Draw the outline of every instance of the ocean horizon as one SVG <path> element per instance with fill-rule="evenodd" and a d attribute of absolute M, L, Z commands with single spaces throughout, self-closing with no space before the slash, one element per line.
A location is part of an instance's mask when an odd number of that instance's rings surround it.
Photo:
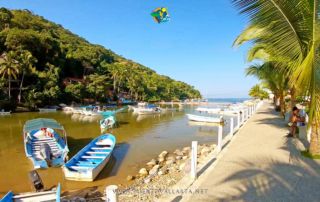
<path fill-rule="evenodd" d="M 247 100 L 250 100 L 250 98 L 205 98 L 208 99 L 208 102 L 217 103 L 236 103 L 243 102 Z"/>

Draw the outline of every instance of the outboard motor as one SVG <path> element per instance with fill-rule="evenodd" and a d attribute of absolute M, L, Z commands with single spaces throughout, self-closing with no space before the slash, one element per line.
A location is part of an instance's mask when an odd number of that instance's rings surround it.
<path fill-rule="evenodd" d="M 40 154 L 43 159 L 47 162 L 48 166 L 52 165 L 51 164 L 52 156 L 53 156 L 50 146 L 46 143 L 42 144 L 40 146 Z"/>
<path fill-rule="evenodd" d="M 30 180 L 34 188 L 37 192 L 41 191 L 45 188 L 44 187 L 43 183 L 39 175 L 36 170 L 33 170 L 28 173 L 29 177 Z"/>

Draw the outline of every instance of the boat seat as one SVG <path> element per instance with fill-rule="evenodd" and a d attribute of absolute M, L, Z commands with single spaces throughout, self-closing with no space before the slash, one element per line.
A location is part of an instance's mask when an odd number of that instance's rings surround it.
<path fill-rule="evenodd" d="M 109 150 L 112 148 L 108 147 L 93 147 L 90 149 L 95 150 Z"/>
<path fill-rule="evenodd" d="M 84 167 L 82 166 L 87 167 L 96 167 L 97 164 L 93 164 L 88 162 L 86 163 L 82 163 L 78 162 L 74 165 L 79 166 Z"/>
<path fill-rule="evenodd" d="M 75 170 L 88 170 L 93 169 L 93 167 L 79 166 L 71 166 L 69 167 Z"/>
<path fill-rule="evenodd" d="M 77 161 L 77 163 L 90 164 L 94 165 L 98 164 L 98 162 L 86 160 L 87 161 L 83 161 L 79 160 L 81 161 Z"/>
<path fill-rule="evenodd" d="M 106 143 L 101 143 L 97 142 L 96 145 L 101 146 L 111 147 L 111 145 Z"/>
<path fill-rule="evenodd" d="M 90 154 L 108 154 L 111 152 L 107 152 L 95 151 L 89 151 L 85 153 Z"/>
<path fill-rule="evenodd" d="M 104 156 L 83 156 L 80 158 L 88 159 L 92 158 L 93 159 L 103 159 L 106 157 Z"/>

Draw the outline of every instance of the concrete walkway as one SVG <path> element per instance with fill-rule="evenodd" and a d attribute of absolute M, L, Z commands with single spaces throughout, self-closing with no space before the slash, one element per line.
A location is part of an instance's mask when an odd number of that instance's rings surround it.
<path fill-rule="evenodd" d="M 210 168 L 203 174 L 199 178 L 190 188 L 192 190 L 199 189 L 203 189 L 207 190 L 205 194 L 184 195 L 177 197 L 174 201 L 192 202 L 203 201 L 287 201 L 312 202 L 320 201 L 320 162 L 305 158 L 301 156 L 298 148 L 303 147 L 301 143 L 294 139 L 286 137 L 288 130 L 284 121 L 275 113 L 271 104 L 265 104 L 260 109 L 236 135 L 233 140 L 223 152 L 216 165 Z"/>

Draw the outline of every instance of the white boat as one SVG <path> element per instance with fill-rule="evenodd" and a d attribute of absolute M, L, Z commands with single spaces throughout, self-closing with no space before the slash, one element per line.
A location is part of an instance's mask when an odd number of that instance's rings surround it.
<path fill-rule="evenodd" d="M 191 121 L 199 122 L 214 123 L 220 123 L 224 121 L 222 116 L 220 117 L 215 117 L 201 116 L 197 115 L 187 114 L 188 119 Z"/>
<path fill-rule="evenodd" d="M 39 112 L 55 112 L 58 110 L 55 108 L 39 108 Z"/>
<path fill-rule="evenodd" d="M 154 107 L 156 108 L 144 108 L 140 109 L 137 113 L 140 115 L 158 114 L 161 113 L 161 109 L 158 107 Z"/>
<path fill-rule="evenodd" d="M 26 122 L 23 128 L 23 132 L 25 151 L 27 157 L 31 160 L 33 164 L 35 169 L 42 168 L 54 167 L 63 165 L 66 159 L 68 158 L 67 155 L 69 151 L 67 143 L 67 138 L 66 133 L 62 125 L 53 119 L 38 118 Z"/>
<path fill-rule="evenodd" d="M 210 113 L 216 113 L 222 110 L 220 109 L 222 108 L 211 108 L 199 107 L 195 109 L 197 110 L 195 111 Z"/>
<path fill-rule="evenodd" d="M 11 111 L 7 112 L 3 111 L 0 111 L 0 115 L 3 116 L 10 115 L 11 113 Z"/>
<path fill-rule="evenodd" d="M 115 116 L 111 115 L 112 116 L 109 116 L 99 121 L 100 125 L 100 128 L 102 132 L 108 129 L 113 128 L 114 124 L 115 126 L 116 120 Z"/>
<path fill-rule="evenodd" d="M 104 134 L 91 141 L 89 144 L 82 149 L 63 166 L 63 171 L 64 175 L 67 180 L 82 181 L 93 181 L 107 164 L 110 158 L 116 143 L 116 138 L 111 134 Z"/>
<path fill-rule="evenodd" d="M 25 193 L 16 195 L 12 192 L 11 191 L 6 194 L 0 201 L 3 202 L 46 202 L 53 201 L 60 202 L 60 198 L 61 190 L 60 184 L 58 184 L 57 188 L 54 190 L 50 191 L 46 191 L 30 193 Z"/>

